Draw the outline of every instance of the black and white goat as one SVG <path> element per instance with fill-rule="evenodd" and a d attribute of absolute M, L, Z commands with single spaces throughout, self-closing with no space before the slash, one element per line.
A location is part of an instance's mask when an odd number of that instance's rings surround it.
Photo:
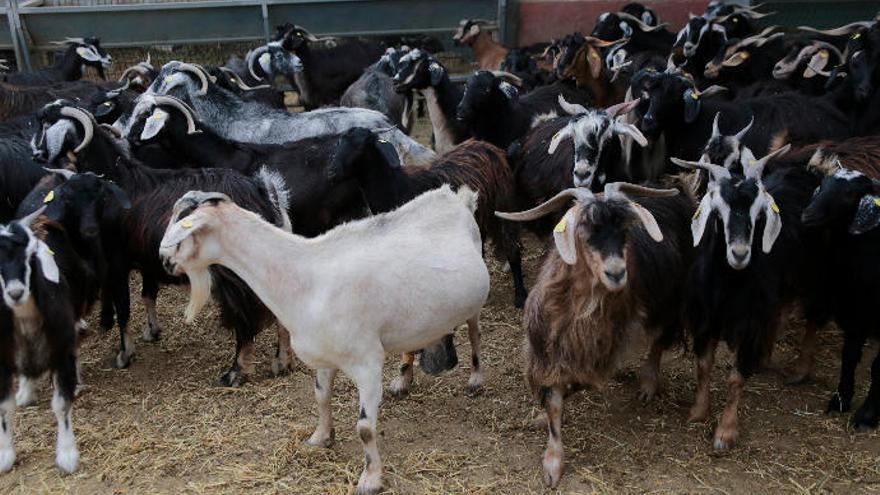
<path fill-rule="evenodd" d="M 33 72 L 10 72 L 0 74 L 0 81 L 11 84 L 25 86 L 45 85 L 59 82 L 79 80 L 83 74 L 83 68 L 87 66 L 95 68 L 98 72 L 102 79 L 104 79 L 104 69 L 110 67 L 113 58 L 100 46 L 99 38 L 70 38 L 62 42 L 66 46 L 62 51 L 55 54 L 55 61 L 52 67 Z"/>
<path fill-rule="evenodd" d="M 818 182 L 804 167 L 780 167 L 764 175 L 765 166 L 774 156 L 787 150 L 787 145 L 758 160 L 747 147 L 743 149 L 741 159 L 743 174 L 735 173 L 720 165 L 674 159 L 677 165 L 706 170 L 712 179 L 692 221 L 693 243 L 698 249 L 687 283 L 689 290 L 685 309 L 686 325 L 691 335 L 696 359 L 697 388 L 695 401 L 690 413 L 690 421 L 703 422 L 709 418 L 709 390 L 716 346 L 723 340 L 734 353 L 734 365 L 727 378 L 727 402 L 714 436 L 714 449 L 721 450 L 732 448 L 739 436 L 737 411 L 747 380 L 770 356 L 774 344 L 780 317 L 786 305 L 799 301 L 802 305 L 808 324 L 817 328 L 824 326 L 829 316 L 820 291 L 824 251 L 822 242 L 803 227 L 800 218 Z"/>
<path fill-rule="evenodd" d="M 411 131 L 413 123 L 413 96 L 412 92 L 399 93 L 395 91 L 392 77 L 397 73 L 400 58 L 410 51 L 408 47 L 398 48 L 388 48 L 379 61 L 366 68 L 361 76 L 346 89 L 340 100 L 341 106 L 371 109 L 382 113 L 392 122 L 407 133 Z"/>
<path fill-rule="evenodd" d="M 194 65 L 173 61 L 163 66 L 159 77 L 144 95 L 172 95 L 188 102 L 196 111 L 203 121 L 210 122 L 213 130 L 224 138 L 241 142 L 272 144 L 281 144 L 311 137 L 340 133 L 354 127 L 367 127 L 380 134 L 382 138 L 394 144 L 403 162 L 416 164 L 429 162 L 434 153 L 418 143 L 397 128 L 382 114 L 373 110 L 349 108 L 330 108 L 297 114 L 292 114 L 284 110 L 269 108 L 257 102 L 245 101 L 211 82 L 205 70 Z M 131 116 L 136 117 L 152 104 L 142 98 Z M 124 135 L 128 135 L 133 118 L 125 126 Z"/>
<path fill-rule="evenodd" d="M 664 351 L 681 340 L 681 313 L 686 275 L 692 255 L 687 225 L 694 209 L 694 200 L 676 189 L 664 190 L 651 189 L 624 183 L 612 183 L 596 195 L 584 188 L 566 189 L 534 209 L 519 213 L 496 213 L 499 217 L 516 221 L 531 221 L 569 207 L 553 231 L 556 249 L 549 253 L 527 302 L 524 315 L 526 379 L 532 394 L 546 411 L 549 441 L 543 459 L 544 481 L 551 489 L 559 483 L 563 462 L 561 427 L 564 398 L 585 387 L 601 387 L 611 378 L 631 337 L 643 329 L 651 342 L 650 352 L 642 368 L 639 398 L 647 403 L 657 394 L 660 383 L 660 363 Z"/>

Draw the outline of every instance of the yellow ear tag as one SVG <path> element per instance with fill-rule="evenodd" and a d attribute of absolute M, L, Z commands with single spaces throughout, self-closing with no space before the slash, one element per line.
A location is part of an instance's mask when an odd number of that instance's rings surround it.
<path fill-rule="evenodd" d="M 46 247 L 46 251 L 50 256 L 54 256 L 55 253 L 47 245 Z"/>
<path fill-rule="evenodd" d="M 590 53 L 590 57 L 594 59 L 600 58 L 599 57 L 599 56 L 596 52 L 592 51 Z"/>
<path fill-rule="evenodd" d="M 772 210 L 777 214 L 781 213 L 780 212 L 780 210 L 778 206 L 775 202 L 776 201 L 771 201 L 771 203 L 770 205 Z"/>
<path fill-rule="evenodd" d="M 192 221 L 188 220 L 184 220 L 180 222 L 181 226 L 188 229 L 193 227 L 193 225 Z"/>
<path fill-rule="evenodd" d="M 382 139 L 378 139 L 377 141 L 382 144 L 386 144 L 389 142 L 386 140 Z"/>
<path fill-rule="evenodd" d="M 880 206 L 880 197 L 875 197 L 873 201 L 875 205 Z"/>
<path fill-rule="evenodd" d="M 693 92 L 691 92 L 691 98 L 695 100 L 697 100 L 699 99 L 699 95 L 697 93 Z"/>
<path fill-rule="evenodd" d="M 821 50 L 819 53 L 820 58 L 825 59 L 827 59 L 829 55 L 828 51 L 826 50 Z"/>
<path fill-rule="evenodd" d="M 702 205 L 698 205 L 697 209 L 696 209 L 695 213 L 692 218 L 692 221 L 695 221 L 699 216 L 701 212 Z"/>
<path fill-rule="evenodd" d="M 165 81 L 166 82 L 172 82 L 173 78 L 170 74 L 169 76 L 166 76 Z"/>
<path fill-rule="evenodd" d="M 562 233 L 566 231 L 567 226 L 567 222 L 565 218 L 562 218 L 553 229 L 554 233 Z"/>
<path fill-rule="evenodd" d="M 748 59 L 750 55 L 749 54 L 748 52 L 739 52 L 739 57 L 743 60 L 744 60 Z"/>
<path fill-rule="evenodd" d="M 738 23 L 738 18 L 734 17 L 733 19 L 732 17 L 732 22 L 734 23 Z"/>
<path fill-rule="evenodd" d="M 45 197 L 43 201 L 44 204 L 51 202 L 54 198 L 54 190 L 50 190 L 46 196 Z"/>
<path fill-rule="evenodd" d="M 748 162 L 748 165 L 751 167 L 755 166 L 757 163 L 758 162 L 754 159 L 750 159 Z"/>
<path fill-rule="evenodd" d="M 852 39 L 859 39 L 861 35 L 861 34 L 857 32 L 852 35 Z"/>

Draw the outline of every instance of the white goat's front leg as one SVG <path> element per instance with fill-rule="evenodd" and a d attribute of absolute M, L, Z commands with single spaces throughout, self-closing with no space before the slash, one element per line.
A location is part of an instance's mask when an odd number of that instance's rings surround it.
<path fill-rule="evenodd" d="M 548 431 L 548 441 L 543 460 L 544 482 L 550 488 L 555 488 L 560 481 L 563 465 L 563 447 L 561 433 L 561 427 L 564 391 L 561 386 L 548 389 L 542 400 L 546 412 Z"/>
<path fill-rule="evenodd" d="M 313 446 L 320 447 L 330 447 L 334 439 L 334 433 L 332 414 L 330 406 L 333 390 L 333 384 L 337 373 L 337 369 L 317 369 L 314 389 L 318 412 L 318 424 L 315 431 L 306 443 Z"/>
<path fill-rule="evenodd" d="M 147 323 L 142 332 L 142 340 L 146 342 L 154 342 L 159 340 L 161 328 L 156 307 L 156 299 L 149 297 L 143 297 L 142 300 L 145 308 L 147 319 Z"/>
<path fill-rule="evenodd" d="M 471 373 L 468 384 L 470 392 L 476 394 L 481 390 L 483 382 L 482 364 L 480 358 L 481 341 L 480 336 L 479 319 L 479 315 L 477 315 L 467 321 L 468 327 L 468 335 L 471 346 L 472 354 L 472 366 Z"/>
<path fill-rule="evenodd" d="M 414 357 L 414 353 L 409 352 L 402 354 L 401 359 L 400 372 L 398 376 L 393 379 L 390 385 L 390 393 L 396 397 L 401 397 L 405 395 L 409 392 L 413 379 Z"/>
<path fill-rule="evenodd" d="M 357 425 L 357 432 L 363 444 L 365 457 L 365 466 L 360 477 L 357 488 L 357 495 L 378 494 L 382 489 L 382 463 L 377 444 L 377 431 L 376 426 L 379 406 L 382 396 L 382 358 L 376 362 L 366 363 L 350 374 L 357 386 L 360 399 L 360 404 Z"/>
<path fill-rule="evenodd" d="M 79 455 L 73 430 L 72 421 L 72 401 L 76 385 L 75 362 L 72 370 L 63 371 L 73 374 L 69 377 L 60 377 L 56 373 L 54 392 L 52 402 L 53 411 L 56 417 L 57 423 L 56 464 L 61 471 L 69 474 L 77 470 Z"/>
<path fill-rule="evenodd" d="M 10 391 L 5 398 L 0 399 L 0 473 L 4 473 L 12 469 L 15 462 L 16 456 L 13 444 L 13 419 L 15 407 L 15 401 Z M 11 374 L 9 380 L 9 384 L 10 390 L 12 383 Z"/>
<path fill-rule="evenodd" d="M 23 375 L 19 376 L 18 386 L 15 397 L 15 402 L 17 407 L 26 407 L 32 405 L 34 402 L 36 397 L 35 388 L 35 383 L 37 379 L 32 379 Z"/>

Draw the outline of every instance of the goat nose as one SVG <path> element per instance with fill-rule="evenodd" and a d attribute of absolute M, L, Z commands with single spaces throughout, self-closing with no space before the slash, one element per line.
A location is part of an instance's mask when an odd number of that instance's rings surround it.
<path fill-rule="evenodd" d="M 19 287 L 18 287 L 7 290 L 7 294 L 12 301 L 17 301 L 21 299 L 24 294 L 24 289 Z"/>
<path fill-rule="evenodd" d="M 166 272 L 170 275 L 174 275 L 176 270 L 175 266 L 171 261 L 167 259 L 163 259 L 163 266 Z"/>
<path fill-rule="evenodd" d="M 98 229 L 95 227 L 90 227 L 83 229 L 82 233 L 84 237 L 88 238 L 92 238 L 96 237 L 98 233 Z"/>
<path fill-rule="evenodd" d="M 605 270 L 605 275 L 608 280 L 616 284 L 622 282 L 626 275 L 626 269 L 623 270 L 616 271 L 610 270 Z"/>
<path fill-rule="evenodd" d="M 742 261 L 749 255 L 749 250 L 747 246 L 742 245 L 738 245 L 732 247 L 731 251 L 734 258 L 738 261 Z"/>

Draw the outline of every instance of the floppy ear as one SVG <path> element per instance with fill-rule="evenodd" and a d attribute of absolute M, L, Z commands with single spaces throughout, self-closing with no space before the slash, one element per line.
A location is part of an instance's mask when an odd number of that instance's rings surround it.
<path fill-rule="evenodd" d="M 46 129 L 43 135 L 46 144 L 47 154 L 47 162 L 52 163 L 62 153 L 65 142 L 68 136 L 75 140 L 77 138 L 75 125 L 69 119 L 61 119 L 56 122 Z"/>
<path fill-rule="evenodd" d="M 127 210 L 131 208 L 131 203 L 127 195 L 120 187 L 113 183 L 109 182 L 105 182 L 105 186 L 112 196 L 122 208 Z"/>
<path fill-rule="evenodd" d="M 41 268 L 41 270 L 45 278 L 51 282 L 55 283 L 59 283 L 60 277 L 60 271 L 55 261 L 53 253 L 45 243 L 41 240 L 37 239 L 36 256 Z"/>
<path fill-rule="evenodd" d="M 657 242 L 662 242 L 664 237 L 656 220 L 652 213 L 645 208 L 634 201 L 630 201 L 630 206 L 633 211 L 638 217 L 651 238 Z"/>
<path fill-rule="evenodd" d="M 782 226 L 782 222 L 779 209 L 773 197 L 768 192 L 764 191 L 766 196 L 765 201 L 765 208 L 764 208 L 766 220 L 764 228 L 762 243 L 762 249 L 765 254 L 770 252 L 781 231 Z"/>
<path fill-rule="evenodd" d="M 393 144 L 383 139 L 376 139 L 375 146 L 376 149 L 384 159 L 388 165 L 398 168 L 401 167 L 400 158 L 396 149 Z"/>
<path fill-rule="evenodd" d="M 192 214 L 176 222 L 170 224 L 163 237 L 160 244 L 160 248 L 170 248 L 178 245 L 188 237 L 201 229 L 205 224 L 205 217 L 197 211 Z"/>
<path fill-rule="evenodd" d="M 813 55 L 808 63 L 803 75 L 804 78 L 812 78 L 825 68 L 829 61 L 829 54 L 828 50 L 822 49 Z"/>
<path fill-rule="evenodd" d="M 570 124 L 564 127 L 557 132 L 552 138 L 548 150 L 548 154 L 553 155 L 557 148 L 563 139 L 569 138 L 572 134 L 572 128 Z"/>
<path fill-rule="evenodd" d="M 151 116 L 146 119 L 143 130 L 140 136 L 140 141 L 146 141 L 155 137 L 165 126 L 170 115 L 169 113 L 163 110 L 156 108 Z"/>
<path fill-rule="evenodd" d="M 700 97 L 693 89 L 689 88 L 683 93 L 684 104 L 685 122 L 690 124 L 694 122 L 698 116 L 700 111 L 701 105 Z"/>
<path fill-rule="evenodd" d="M 577 261 L 576 240 L 577 219 L 582 208 L 581 204 L 577 204 L 568 210 L 558 224 L 554 227 L 553 234 L 555 244 L 560 256 L 564 262 L 570 265 L 574 265 Z"/>
<path fill-rule="evenodd" d="M 115 107 L 115 103 L 109 100 L 102 103 L 96 107 L 94 114 L 95 117 L 102 117 L 110 113 Z"/>
<path fill-rule="evenodd" d="M 431 78 L 431 85 L 438 85 L 442 80 L 445 73 L 444 68 L 437 62 L 435 61 L 430 63 L 429 67 L 428 67 Z"/>
<path fill-rule="evenodd" d="M 705 195 L 698 206 L 692 220 L 691 226 L 693 241 L 695 247 L 699 245 L 705 232 L 709 217 L 711 216 L 712 210 L 712 198 L 715 191 L 709 190 Z"/>
<path fill-rule="evenodd" d="M 499 85 L 499 89 L 503 92 L 510 102 L 514 104 L 518 101 L 519 91 L 511 84 L 505 81 L 501 81 Z"/>
<path fill-rule="evenodd" d="M 271 55 L 267 52 L 261 55 L 257 60 L 260 67 L 267 76 L 271 76 L 273 72 L 271 62 Z"/>
<path fill-rule="evenodd" d="M 595 47 L 589 45 L 586 47 L 586 51 L 585 55 L 587 59 L 590 69 L 591 75 L 593 79 L 599 79 L 603 65 L 602 58 L 599 52 Z"/>
<path fill-rule="evenodd" d="M 722 62 L 722 67 L 735 67 L 740 65 L 746 61 L 750 56 L 748 52 L 737 52 Z"/>
<path fill-rule="evenodd" d="M 468 31 L 468 36 L 476 36 L 480 33 L 481 29 L 479 25 L 477 24 L 473 24 Z"/>
<path fill-rule="evenodd" d="M 616 121 L 612 128 L 614 132 L 620 135 L 625 135 L 630 137 L 641 146 L 646 147 L 648 143 L 645 137 L 635 125 L 626 122 Z"/>
<path fill-rule="evenodd" d="M 76 53 L 82 58 L 87 61 L 96 62 L 101 60 L 100 56 L 95 49 L 89 46 L 81 46 L 76 49 Z"/>
<path fill-rule="evenodd" d="M 855 235 L 863 234 L 877 227 L 880 223 L 880 196 L 870 195 L 866 195 L 862 197 L 856 213 L 849 227 L 849 233 Z"/>

